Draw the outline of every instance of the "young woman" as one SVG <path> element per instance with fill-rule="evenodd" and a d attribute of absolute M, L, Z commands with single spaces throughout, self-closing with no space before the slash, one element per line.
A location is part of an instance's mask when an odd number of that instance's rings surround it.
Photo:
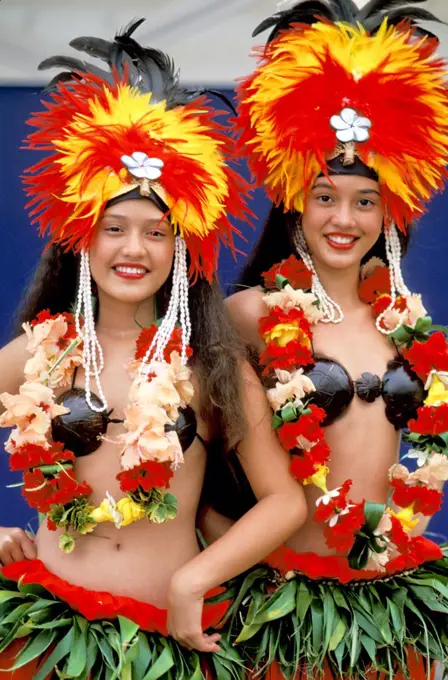
<path fill-rule="evenodd" d="M 304 484 L 309 512 L 305 525 L 266 562 L 276 571 L 251 571 L 239 590 L 240 614 L 244 622 L 237 640 L 254 662 L 260 678 L 271 662 L 270 678 L 426 678 L 433 660 L 447 665 L 448 615 L 448 562 L 439 546 L 421 537 L 430 517 L 441 507 L 441 488 L 448 475 L 447 343 L 443 332 L 432 325 L 420 297 L 407 290 L 400 269 L 400 254 L 407 244 L 411 225 L 434 190 L 442 187 L 448 156 L 448 96 L 445 87 L 446 65 L 433 54 L 438 42 L 398 22 L 406 13 L 402 8 L 385 16 L 386 3 L 373 0 L 361 11 L 350 1 L 336 0 L 330 4 L 304 2 L 265 21 L 259 29 L 272 28 L 271 39 L 256 70 L 241 86 L 239 109 L 241 140 L 259 184 L 264 185 L 275 206 L 240 283 L 246 288 L 229 298 L 229 309 L 244 341 L 256 353 L 274 415 L 272 423 L 284 448 L 291 453 L 291 474 Z M 412 449 L 408 457 L 417 459 L 417 469 L 411 473 L 398 459 L 401 430 Z M 423 10 L 415 10 L 416 18 L 428 17 Z"/>
<path fill-rule="evenodd" d="M 159 51 L 141 48 L 131 36 L 140 20 L 111 42 L 90 38 L 78 38 L 72 45 L 108 62 L 110 74 L 72 58 L 53 57 L 42 65 L 72 68 L 52 81 L 54 90 L 44 112 L 33 115 L 29 146 L 52 153 L 27 173 L 26 184 L 32 210 L 41 232 L 52 236 L 21 316 L 24 332 L 0 352 L 2 427 L 14 427 L 6 445 L 12 469 L 23 471 L 24 498 L 44 516 L 35 541 L 19 529 L 4 528 L 0 535 L 0 677 L 11 678 L 163 678 L 244 677 L 245 672 L 236 652 L 226 648 L 220 634 L 201 632 L 218 624 L 229 604 L 225 595 L 203 607 L 204 598 L 228 579 L 249 568 L 293 533 L 305 519 L 306 508 L 300 485 L 289 476 L 287 456 L 271 431 L 265 392 L 244 361 L 227 322 L 214 278 L 219 240 L 233 240 L 229 216 L 245 217 L 244 184 L 227 165 L 230 147 L 203 98 L 179 86 L 171 60 Z M 217 436 L 228 446 L 237 445 L 241 460 L 260 502 L 217 543 L 200 553 L 195 526 L 209 443 Z"/>

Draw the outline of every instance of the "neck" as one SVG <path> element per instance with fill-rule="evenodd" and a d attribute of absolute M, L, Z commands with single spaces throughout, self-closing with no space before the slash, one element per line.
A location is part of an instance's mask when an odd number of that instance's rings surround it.
<path fill-rule="evenodd" d="M 347 269 L 330 269 L 314 261 L 315 269 L 322 285 L 330 297 L 341 306 L 343 311 L 348 312 L 359 307 L 360 303 L 358 292 L 359 282 L 359 266 Z"/>
<path fill-rule="evenodd" d="M 121 302 L 108 296 L 100 291 L 99 296 L 99 313 L 96 328 L 99 333 L 114 338 L 121 339 L 132 338 L 136 336 L 140 333 L 140 326 L 146 327 L 155 321 L 154 312 L 154 297 L 149 298 L 140 303 L 135 303 Z"/>

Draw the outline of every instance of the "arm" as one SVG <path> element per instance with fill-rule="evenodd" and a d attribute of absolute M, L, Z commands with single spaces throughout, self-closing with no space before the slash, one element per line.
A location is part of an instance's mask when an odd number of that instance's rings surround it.
<path fill-rule="evenodd" d="M 260 287 L 244 289 L 232 295 L 225 300 L 226 307 L 233 324 L 244 344 L 254 349 L 263 350 L 263 344 L 258 333 L 258 322 L 261 317 L 267 314 L 269 310 L 263 301 L 263 293 Z M 206 505 L 199 511 L 198 525 L 207 543 L 213 543 L 225 534 L 233 525 L 235 521 L 218 512 L 211 505 Z"/>
<path fill-rule="evenodd" d="M 15 339 L 0 350 L 0 393 L 7 392 L 14 394 L 18 392 L 20 386 L 24 381 L 23 369 L 26 362 L 30 355 L 26 351 L 27 338 L 24 334 Z M 29 536 L 21 528 L 0 527 L 0 566 L 5 566 L 13 562 L 25 559 L 34 559 L 37 555 L 35 544 Z M 0 412 L 4 409 L 0 403 Z"/>
<path fill-rule="evenodd" d="M 220 538 L 234 525 L 235 521 L 218 512 L 211 505 L 206 505 L 201 508 L 198 518 L 198 526 L 208 546 Z"/>
<path fill-rule="evenodd" d="M 26 350 L 27 342 L 27 336 L 23 334 L 13 340 L 4 347 L 0 349 L 0 394 L 7 391 L 11 394 L 17 394 L 21 385 L 24 381 L 24 369 L 26 362 L 31 356 Z M 4 409 L 0 403 L 0 412 Z"/>
<path fill-rule="evenodd" d="M 247 423 L 247 434 L 238 447 L 240 460 L 259 502 L 214 543 L 175 573 L 172 580 L 169 595 L 169 627 L 171 634 L 183 644 L 205 651 L 218 651 L 217 636 L 204 636 L 200 628 L 200 614 L 205 593 L 256 564 L 288 538 L 305 522 L 307 512 L 303 489 L 289 474 L 289 455 L 281 446 L 271 426 L 271 412 L 263 389 L 253 370 L 246 363 L 243 368 L 243 401 Z"/>

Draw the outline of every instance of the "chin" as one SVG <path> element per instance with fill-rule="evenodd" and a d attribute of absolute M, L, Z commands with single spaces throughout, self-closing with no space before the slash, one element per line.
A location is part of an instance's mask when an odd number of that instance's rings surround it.
<path fill-rule="evenodd" d="M 156 294 L 158 289 L 155 289 L 151 286 L 137 286 L 134 282 L 132 286 L 105 286 L 101 289 L 106 296 L 121 303 L 137 304 L 140 303 Z"/>
<path fill-rule="evenodd" d="M 349 269 L 356 267 L 360 267 L 362 259 L 365 255 L 364 248 L 360 253 L 360 249 L 355 247 L 353 250 L 347 251 L 335 251 L 328 246 L 325 251 L 320 253 L 313 257 L 316 263 L 319 263 L 326 268 L 338 270 Z"/>
<path fill-rule="evenodd" d="M 324 257 L 316 258 L 316 263 L 322 265 L 327 269 L 342 270 L 347 269 L 351 269 L 355 267 L 359 267 L 361 262 L 361 257 L 355 257 L 351 254 L 340 254 L 335 256 L 329 257 Z"/>

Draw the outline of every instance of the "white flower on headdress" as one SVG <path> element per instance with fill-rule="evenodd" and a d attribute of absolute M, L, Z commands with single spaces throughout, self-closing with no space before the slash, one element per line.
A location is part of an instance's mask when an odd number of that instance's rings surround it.
<path fill-rule="evenodd" d="M 157 180 L 162 174 L 161 169 L 164 165 L 164 163 L 161 159 L 153 157 L 150 158 L 146 153 L 136 151 L 131 156 L 125 155 L 121 156 L 121 161 L 127 168 L 130 174 L 139 179 Z"/>
<path fill-rule="evenodd" d="M 371 126 L 371 121 L 367 118 L 358 116 L 355 110 L 351 108 L 344 108 L 339 115 L 333 115 L 330 120 L 331 127 L 336 130 L 336 136 L 339 141 L 344 143 L 351 142 L 366 142 L 369 138 L 369 130 Z"/>

